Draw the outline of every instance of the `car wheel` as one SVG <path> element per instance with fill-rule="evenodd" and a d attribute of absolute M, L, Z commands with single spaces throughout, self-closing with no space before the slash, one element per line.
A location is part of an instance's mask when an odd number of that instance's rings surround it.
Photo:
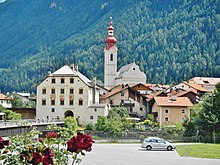
<path fill-rule="evenodd" d="M 148 145 L 146 148 L 147 150 L 151 150 L 152 148 L 152 147 Z"/>
<path fill-rule="evenodd" d="M 170 147 L 169 145 L 167 148 L 168 151 L 171 151 L 172 149 L 171 145 Z"/>

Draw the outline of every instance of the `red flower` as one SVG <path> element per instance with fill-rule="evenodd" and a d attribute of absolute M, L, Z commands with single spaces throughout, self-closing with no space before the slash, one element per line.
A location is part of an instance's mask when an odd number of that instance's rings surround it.
<path fill-rule="evenodd" d="M 57 136 L 58 135 L 54 132 L 50 133 L 51 132 L 47 132 L 46 137 L 47 138 L 56 138 Z"/>
<path fill-rule="evenodd" d="M 46 148 L 43 152 L 42 160 L 43 164 L 44 165 L 52 165 L 53 164 L 53 160 L 52 160 L 54 155 L 49 148 Z"/>
<path fill-rule="evenodd" d="M 4 140 L 0 135 L 0 149 L 3 149 L 5 147 L 3 146 L 8 146 L 9 144 L 9 140 Z"/>
<path fill-rule="evenodd" d="M 31 162 L 33 165 L 36 165 L 42 162 L 42 158 L 40 154 L 41 153 L 35 152 L 33 153 L 32 154 L 33 158 Z"/>
<path fill-rule="evenodd" d="M 36 152 L 32 153 L 33 158 L 31 162 L 33 165 L 36 165 L 42 162 L 43 164 L 44 165 L 53 165 L 53 157 L 54 155 L 49 148 L 46 148 L 42 153 Z"/>
<path fill-rule="evenodd" d="M 86 135 L 79 132 L 78 131 L 76 138 L 74 135 L 67 143 L 67 149 L 68 151 L 78 153 L 83 151 L 81 150 L 91 151 L 92 147 L 91 149 L 93 143 L 95 142 L 93 141 L 91 136 L 90 135 Z"/>

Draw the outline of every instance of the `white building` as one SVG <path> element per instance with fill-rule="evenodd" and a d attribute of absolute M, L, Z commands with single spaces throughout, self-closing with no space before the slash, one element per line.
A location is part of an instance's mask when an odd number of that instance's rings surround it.
<path fill-rule="evenodd" d="M 134 63 L 129 64 L 124 66 L 117 72 L 117 54 L 118 50 L 116 46 L 117 39 L 114 36 L 114 30 L 112 20 L 110 17 L 110 25 L 108 29 L 108 36 L 106 39 L 106 45 L 104 49 L 104 86 L 109 89 L 110 88 L 114 87 L 114 86 L 119 84 L 138 83 L 146 83 L 146 77 L 145 73 L 140 71 L 139 67 Z"/>
<path fill-rule="evenodd" d="M 101 116 L 107 116 L 108 112 L 108 106 L 105 104 L 99 104 L 99 91 L 94 83 L 79 72 L 78 69 L 73 66 L 68 66 L 66 65 L 61 68 L 53 73 L 48 75 L 37 87 L 37 105 L 36 110 L 37 108 L 36 115 L 37 119 L 41 121 L 49 121 L 58 119 L 63 120 L 68 116 L 72 116 L 78 120 L 79 124 L 83 125 L 96 123 L 97 119 Z"/>
<path fill-rule="evenodd" d="M 12 98 L 8 97 L 5 95 L 1 93 L 0 94 L 0 105 L 4 107 L 5 108 L 12 108 L 11 99 Z"/>

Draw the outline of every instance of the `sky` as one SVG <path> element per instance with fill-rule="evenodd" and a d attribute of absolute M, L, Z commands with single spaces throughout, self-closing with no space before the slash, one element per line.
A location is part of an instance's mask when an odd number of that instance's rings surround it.
<path fill-rule="evenodd" d="M 0 0 L 0 3 L 4 2 L 6 0 Z"/>

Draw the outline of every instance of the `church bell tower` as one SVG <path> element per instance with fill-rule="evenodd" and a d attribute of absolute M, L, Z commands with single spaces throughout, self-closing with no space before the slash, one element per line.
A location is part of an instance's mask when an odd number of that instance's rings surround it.
<path fill-rule="evenodd" d="M 108 28 L 108 37 L 106 39 L 106 45 L 104 49 L 104 86 L 109 89 L 110 88 L 115 86 L 115 79 L 117 75 L 117 52 L 118 50 L 115 44 L 116 44 L 117 40 L 114 36 L 114 30 L 112 21 L 112 17 L 110 17 L 110 24 Z"/>

